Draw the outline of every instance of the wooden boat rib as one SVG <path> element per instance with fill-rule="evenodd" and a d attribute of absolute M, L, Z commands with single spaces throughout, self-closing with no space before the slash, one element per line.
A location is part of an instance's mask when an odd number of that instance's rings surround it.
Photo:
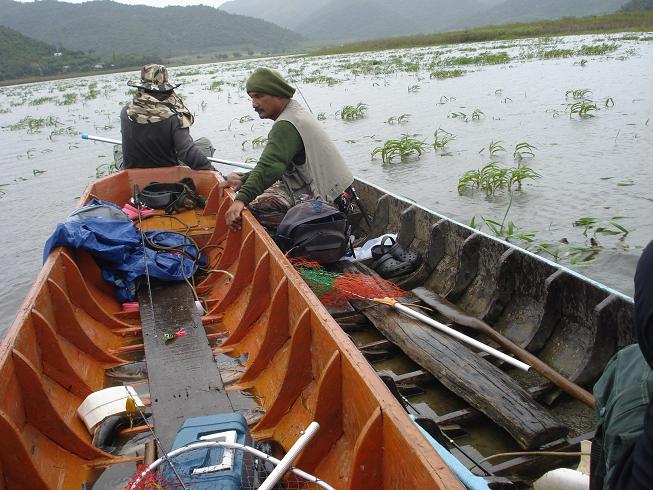
<path fill-rule="evenodd" d="M 215 272 L 198 287 L 211 311 L 202 319 L 209 341 L 224 338 L 216 352 L 225 352 L 232 356 L 247 354 L 245 370 L 237 384 L 226 388 L 232 393 L 246 388 L 260 400 L 265 414 L 253 428 L 254 438 L 274 440 L 287 450 L 313 419 L 322 426 L 317 436 L 302 453 L 296 465 L 338 488 L 463 488 L 359 352 L 252 216 L 245 212 L 242 231 L 232 232 L 226 229 L 223 215 L 233 197 L 217 189 L 217 173 L 168 168 L 153 170 L 129 170 L 95 181 L 81 198 L 80 206 L 93 197 L 121 204 L 128 202 L 135 184 L 141 187 L 152 181 L 173 182 L 191 176 L 200 194 L 209 196 L 204 212 L 185 211 L 176 219 L 154 217 L 143 222 L 143 228 L 185 231 L 210 254 L 216 268 L 228 273 Z M 80 488 L 94 481 L 103 468 L 135 461 L 138 457 L 116 457 L 95 448 L 75 410 L 88 394 L 108 386 L 105 370 L 125 363 L 134 352 L 142 351 L 144 326 L 136 316 L 122 313 L 90 256 L 61 248 L 53 250 L 2 342 L 0 356 L 3 381 L 0 394 L 0 481 L 9 489 Z M 416 229 L 416 239 L 428 242 Z"/>

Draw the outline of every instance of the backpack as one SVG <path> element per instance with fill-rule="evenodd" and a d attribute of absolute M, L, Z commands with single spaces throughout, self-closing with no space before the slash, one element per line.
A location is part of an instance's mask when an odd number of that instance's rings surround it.
<path fill-rule="evenodd" d="M 631 452 L 638 437 L 643 433 L 645 412 L 653 394 L 653 372 L 641 353 L 639 345 L 635 344 L 622 349 L 613 356 L 601 377 L 594 386 L 595 406 L 597 418 L 597 426 L 592 444 L 590 476 L 590 490 L 606 490 L 611 487 L 611 482 L 620 464 Z"/>
<path fill-rule="evenodd" d="M 351 228 L 345 214 L 326 202 L 319 200 L 311 200 L 302 202 L 290 208 L 279 225 L 274 240 L 280 248 L 288 257 L 305 257 L 321 264 L 336 262 L 344 255 L 348 247 Z"/>
<path fill-rule="evenodd" d="M 196 186 L 191 178 L 186 178 L 174 183 L 165 183 L 153 182 L 144 187 L 140 192 L 135 191 L 135 200 L 144 205 L 153 209 L 164 209 L 166 213 L 170 214 L 176 212 L 197 207 L 204 207 L 205 203 L 204 199 L 196 193 Z"/>

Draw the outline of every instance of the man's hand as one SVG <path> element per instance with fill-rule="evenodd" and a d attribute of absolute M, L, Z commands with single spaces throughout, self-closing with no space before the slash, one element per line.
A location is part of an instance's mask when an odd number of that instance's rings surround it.
<path fill-rule="evenodd" d="M 241 230 L 241 225 L 242 220 L 241 213 L 245 206 L 244 202 L 239 200 L 235 200 L 229 208 L 225 214 L 226 223 L 229 228 L 233 230 Z"/>
<path fill-rule="evenodd" d="M 227 177 L 225 181 L 220 183 L 220 188 L 230 187 L 235 191 L 239 190 L 242 185 L 241 176 L 242 178 L 243 173 L 235 172 L 231 172 Z"/>

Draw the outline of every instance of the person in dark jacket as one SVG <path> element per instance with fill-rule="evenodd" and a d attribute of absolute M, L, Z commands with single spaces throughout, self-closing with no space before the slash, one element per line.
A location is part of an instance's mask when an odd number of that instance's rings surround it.
<path fill-rule="evenodd" d="M 634 325 L 638 343 L 624 348 L 615 355 L 606 368 L 605 372 L 594 388 L 597 416 L 599 423 L 592 449 L 591 489 L 618 490 L 636 490 L 653 489 L 653 258 L 653 240 L 644 250 L 639 260 L 635 274 Z"/>
<path fill-rule="evenodd" d="M 122 108 L 120 117 L 121 121 L 122 144 L 121 153 L 117 148 L 113 151 L 118 168 L 147 168 L 185 165 L 195 170 L 214 170 L 207 157 L 212 156 L 214 150 L 209 140 L 203 137 L 194 142 L 188 130 L 194 121 L 194 116 L 174 91 L 179 85 L 170 84 L 166 67 L 158 64 L 148 64 L 142 68 L 140 81 L 128 81 L 127 85 L 138 89 L 131 102 Z"/>

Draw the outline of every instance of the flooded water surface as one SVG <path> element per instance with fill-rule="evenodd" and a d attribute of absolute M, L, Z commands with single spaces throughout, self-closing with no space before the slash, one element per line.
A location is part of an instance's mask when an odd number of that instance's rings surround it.
<path fill-rule="evenodd" d="M 653 37 L 644 33 L 484 43 L 313 58 L 300 57 L 195 66 L 171 69 L 171 79 L 184 84 L 177 90 L 197 118 L 191 135 L 209 137 L 217 148 L 216 157 L 254 163 L 273 122 L 258 120 L 244 91 L 244 80 L 255 67 L 265 65 L 277 68 L 302 90 L 294 97 L 308 105 L 338 146 L 356 175 L 433 210 L 492 233 L 499 232 L 514 242 L 559 262 L 626 294 L 632 294 L 632 277 L 642 247 L 652 238 L 653 210 Z M 126 80 L 139 78 L 136 72 L 0 88 L 0 230 L 0 260 L 2 264 L 0 331 L 10 324 L 41 266 L 43 244 L 57 223 L 65 219 L 88 183 L 112 164 L 112 146 L 80 140 L 81 131 L 119 139 L 119 110 L 131 98 Z M 481 169 L 492 161 L 498 169 L 530 168 L 540 178 L 527 178 L 512 194 L 500 189 L 490 196 L 481 190 L 459 190 L 459 180 L 467 171 Z M 386 142 L 404 136 L 424 143 L 422 156 L 384 163 L 371 153 Z M 359 119 L 348 120 L 345 106 L 366 105 Z"/>

